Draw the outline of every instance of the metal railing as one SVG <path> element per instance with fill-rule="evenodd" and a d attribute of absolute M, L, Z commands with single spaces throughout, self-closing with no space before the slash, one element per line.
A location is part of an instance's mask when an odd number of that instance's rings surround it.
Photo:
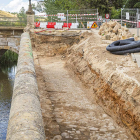
<path fill-rule="evenodd" d="M 10 26 L 14 27 L 12 26 L 17 27 L 25 27 L 27 22 L 27 19 L 26 18 L 22 18 L 21 16 L 21 18 L 13 17 L 0 17 L 0 26 Z"/>

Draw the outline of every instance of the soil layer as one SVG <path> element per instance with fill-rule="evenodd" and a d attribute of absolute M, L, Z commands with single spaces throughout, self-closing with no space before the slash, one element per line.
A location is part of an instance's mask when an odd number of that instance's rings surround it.
<path fill-rule="evenodd" d="M 60 37 L 55 37 L 40 35 L 36 35 L 32 36 L 34 54 L 36 71 L 40 94 L 40 98 L 44 120 L 46 135 L 49 139 L 78 139 L 82 140 L 93 139 L 105 139 L 109 140 L 120 139 L 122 140 L 127 139 L 134 139 L 132 135 L 129 135 L 130 131 L 140 140 L 139 113 L 139 75 L 140 71 L 135 63 L 133 63 L 131 56 L 127 55 L 120 56 L 111 54 L 105 50 L 110 41 L 102 40 L 98 34 L 97 30 L 90 32 L 86 32 L 79 36 L 70 38 Z M 104 111 L 96 104 L 98 103 L 104 110 Z M 77 76 L 81 81 L 77 81 Z M 113 119 L 109 118 L 108 113 Z M 71 74 L 72 71 L 75 74 Z"/>

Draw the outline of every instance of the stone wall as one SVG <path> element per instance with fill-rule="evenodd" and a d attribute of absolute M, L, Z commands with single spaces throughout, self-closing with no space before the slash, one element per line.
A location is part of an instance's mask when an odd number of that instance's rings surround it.
<path fill-rule="evenodd" d="M 20 48 L 18 62 L 17 67 L 17 71 L 14 86 L 12 101 L 9 119 L 7 134 L 7 140 L 45 140 L 45 136 L 43 123 L 39 98 L 38 95 L 38 88 L 36 80 L 36 76 L 35 72 L 34 65 L 32 50 L 29 33 L 23 33 L 21 37 Z"/>

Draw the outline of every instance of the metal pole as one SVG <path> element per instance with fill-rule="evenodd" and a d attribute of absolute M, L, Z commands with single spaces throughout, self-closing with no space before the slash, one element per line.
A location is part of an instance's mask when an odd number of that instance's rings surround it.
<path fill-rule="evenodd" d="M 97 24 L 99 27 L 98 22 L 98 8 L 97 11 Z"/>
<path fill-rule="evenodd" d="M 121 27 L 122 25 L 122 7 L 121 9 Z"/>
<path fill-rule="evenodd" d="M 137 7 L 137 35 L 139 38 L 139 30 L 138 21 L 139 9 Z"/>
<path fill-rule="evenodd" d="M 77 22 L 77 13 L 76 15 L 76 24 Z"/>
<path fill-rule="evenodd" d="M 52 15 L 51 17 L 51 23 L 52 21 Z"/>
<path fill-rule="evenodd" d="M 68 9 L 67 11 L 67 28 L 68 26 Z"/>

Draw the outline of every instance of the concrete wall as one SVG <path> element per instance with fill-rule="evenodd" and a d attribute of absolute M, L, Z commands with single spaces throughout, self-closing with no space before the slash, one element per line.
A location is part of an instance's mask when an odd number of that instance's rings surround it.
<path fill-rule="evenodd" d="M 17 71 L 14 86 L 12 101 L 9 119 L 7 134 L 7 136 L 6 140 L 45 140 L 45 136 L 43 123 L 39 98 L 38 95 L 38 88 L 36 80 L 36 76 L 34 66 L 32 50 L 29 33 L 23 33 L 21 37 L 20 48 L 18 62 L 17 67 Z"/>

